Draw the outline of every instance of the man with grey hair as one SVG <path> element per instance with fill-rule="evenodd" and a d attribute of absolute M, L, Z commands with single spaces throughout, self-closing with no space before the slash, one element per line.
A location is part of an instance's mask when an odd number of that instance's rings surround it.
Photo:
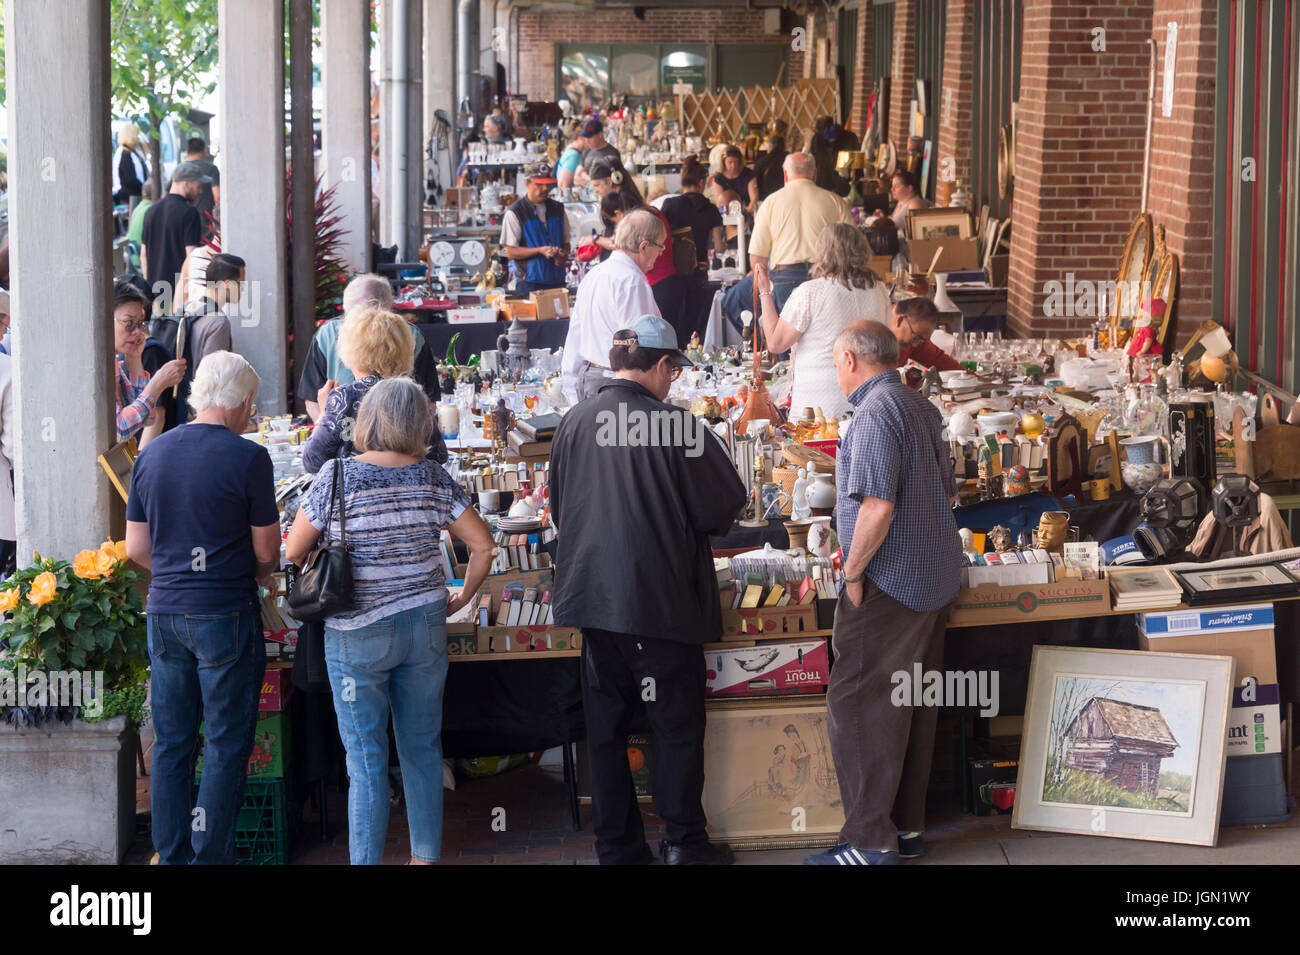
<path fill-rule="evenodd" d="M 338 386 L 355 380 L 354 372 L 340 361 L 337 344 L 343 317 L 354 309 L 377 308 L 393 310 L 393 294 L 391 285 L 387 279 L 373 272 L 355 276 L 345 287 L 342 304 L 343 316 L 328 321 L 317 330 L 310 347 L 301 373 L 297 394 L 314 422 L 319 420 L 330 392 Z M 411 377 L 419 383 L 432 401 L 438 401 L 441 395 L 436 368 L 437 361 L 421 332 L 412 325 L 411 330 L 415 359 Z"/>
<path fill-rule="evenodd" d="M 151 573 L 147 606 L 151 709 L 155 737 L 151 794 L 153 842 L 161 865 L 233 864 L 235 831 L 255 729 L 265 657 L 257 582 L 268 587 L 279 560 L 280 528 L 272 463 L 265 448 L 240 436 L 248 427 L 260 380 L 246 359 L 227 351 L 216 351 L 201 361 L 189 396 L 197 418 L 154 439 L 138 456 L 132 470 L 127 509 L 126 556 Z M 204 763 L 197 804 L 204 824 L 191 826 L 191 793 L 200 720 L 204 720 Z"/>
<path fill-rule="evenodd" d="M 628 326 L 632 319 L 642 315 L 661 316 L 646 275 L 664 249 L 668 237 L 662 221 L 650 208 L 640 208 L 627 213 L 619 222 L 614 234 L 614 250 L 610 257 L 587 273 L 579 285 L 565 346 L 562 367 L 563 392 L 572 405 L 594 393 L 612 373 L 608 367 L 609 344 L 615 332 Z"/>
<path fill-rule="evenodd" d="M 827 699 L 829 737 L 846 819 L 835 848 L 807 857 L 808 865 L 888 865 L 923 854 L 922 834 L 937 707 L 896 701 L 894 674 L 938 671 L 942 665 L 943 641 L 949 607 L 959 593 L 961 545 L 950 504 L 956 497 L 954 470 L 937 408 L 902 382 L 897 367 L 899 344 L 890 328 L 868 320 L 848 325 L 833 345 L 839 387 L 856 409 L 838 452 L 836 521 L 845 580 L 836 607 L 833 636 L 834 664 Z"/>
<path fill-rule="evenodd" d="M 818 239 L 827 224 L 852 221 L 846 202 L 834 193 L 816 185 L 817 163 L 809 153 L 788 154 L 782 166 L 786 184 L 762 202 L 755 217 L 753 231 L 748 250 L 753 273 L 729 290 L 724 299 L 724 314 L 739 327 L 739 313 L 746 308 L 757 313 L 753 300 L 753 275 L 767 275 L 771 280 L 773 304 L 779 312 L 794 289 L 808 279 Z"/>

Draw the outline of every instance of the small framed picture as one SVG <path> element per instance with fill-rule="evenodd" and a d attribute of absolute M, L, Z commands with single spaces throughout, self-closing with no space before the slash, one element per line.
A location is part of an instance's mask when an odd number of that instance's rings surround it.
<path fill-rule="evenodd" d="M 136 441 L 133 436 L 114 446 L 106 452 L 98 456 L 98 460 L 113 485 L 125 502 L 127 500 L 133 466 L 137 453 Z"/>
<path fill-rule="evenodd" d="M 908 239 L 926 240 L 952 238 L 967 239 L 972 237 L 973 231 L 970 214 L 964 209 L 947 207 L 934 207 L 925 209 L 914 209 L 909 212 L 907 220 L 909 234 Z"/>

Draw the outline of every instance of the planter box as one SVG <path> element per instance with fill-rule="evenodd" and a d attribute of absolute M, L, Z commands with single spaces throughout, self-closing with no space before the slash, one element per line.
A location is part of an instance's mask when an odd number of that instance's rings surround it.
<path fill-rule="evenodd" d="M 123 714 L 98 723 L 64 723 L 16 730 L 5 724 L 0 731 L 0 864 L 118 864 L 134 839 L 136 799 L 136 732 Z"/>

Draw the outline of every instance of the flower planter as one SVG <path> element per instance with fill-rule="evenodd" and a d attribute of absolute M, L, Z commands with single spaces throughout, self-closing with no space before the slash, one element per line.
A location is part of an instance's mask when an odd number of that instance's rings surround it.
<path fill-rule="evenodd" d="M 17 729 L 0 724 L 0 864 L 118 864 L 134 838 L 136 799 L 136 731 L 124 714 L 96 723 L 73 722 Z"/>

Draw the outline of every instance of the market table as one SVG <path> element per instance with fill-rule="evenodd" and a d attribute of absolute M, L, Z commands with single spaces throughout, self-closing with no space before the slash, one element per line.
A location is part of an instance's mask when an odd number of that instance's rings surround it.
<path fill-rule="evenodd" d="M 476 355 L 485 350 L 496 350 L 497 338 L 508 330 L 509 322 L 453 323 L 436 323 L 417 323 L 415 327 L 423 334 L 434 354 L 440 359 L 446 354 L 449 342 L 458 332 L 461 336 L 456 346 L 456 357 L 459 364 L 467 363 L 471 355 Z M 521 321 L 526 331 L 529 348 L 542 348 L 555 349 L 563 346 L 567 337 L 569 326 L 569 319 Z"/>

